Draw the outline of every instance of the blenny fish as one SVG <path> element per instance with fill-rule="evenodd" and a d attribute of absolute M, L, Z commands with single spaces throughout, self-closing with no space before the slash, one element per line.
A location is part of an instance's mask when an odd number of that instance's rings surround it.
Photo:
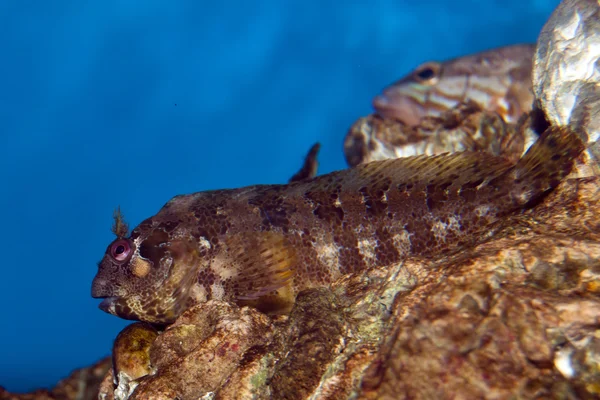
<path fill-rule="evenodd" d="M 482 109 L 498 112 L 506 122 L 514 123 L 522 114 L 531 110 L 533 101 L 532 80 L 532 61 L 535 49 L 535 44 L 519 44 L 494 49 L 441 62 L 431 61 L 423 63 L 407 75 L 384 89 L 382 93 L 373 99 L 373 106 L 377 113 L 387 118 L 394 118 L 402 121 L 408 125 L 416 125 L 425 116 L 437 116 L 463 102 L 470 100 L 478 104 Z"/>
<path fill-rule="evenodd" d="M 485 241 L 502 228 L 508 217 L 534 206 L 568 174 L 583 145 L 577 134 L 566 127 L 550 127 L 516 164 L 484 152 L 463 152 L 433 156 L 419 156 L 378 161 L 288 184 L 255 186 L 202 192 L 174 197 L 155 215 L 143 221 L 129 234 L 121 214 L 117 212 L 113 229 L 117 237 L 107 248 L 92 284 L 92 297 L 103 298 L 99 308 L 119 317 L 159 324 L 171 323 L 190 306 L 213 299 L 232 301 L 240 305 L 251 305 L 266 313 L 287 313 L 291 308 L 298 292 L 307 288 L 327 285 L 343 275 L 395 264 L 411 257 L 431 259 L 447 256 Z"/>

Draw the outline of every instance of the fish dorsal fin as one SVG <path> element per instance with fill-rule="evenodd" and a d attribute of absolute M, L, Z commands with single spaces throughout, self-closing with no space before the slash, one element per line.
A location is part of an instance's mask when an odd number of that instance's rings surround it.
<path fill-rule="evenodd" d="M 417 156 L 395 159 L 389 159 L 362 164 L 350 170 L 340 171 L 322 179 L 317 178 L 306 185 L 314 185 L 308 190 L 334 190 L 337 185 L 345 190 L 358 190 L 362 187 L 373 187 L 404 184 L 420 184 L 425 185 L 450 183 L 456 185 L 460 185 L 471 182 L 491 179 L 503 174 L 515 165 L 504 158 L 484 152 L 460 152 L 451 154 L 446 153 L 434 156 Z"/>
<path fill-rule="evenodd" d="M 303 164 L 301 168 L 289 181 L 290 182 L 302 181 L 302 180 L 314 178 L 317 174 L 318 166 L 318 159 L 317 159 L 320 148 L 320 143 L 316 142 L 310 149 L 306 156 Z"/>
<path fill-rule="evenodd" d="M 225 256 L 227 260 L 236 271 L 234 279 L 234 297 L 238 300 L 255 300 L 267 295 L 271 295 L 290 284 L 295 271 L 296 255 L 294 247 L 289 243 L 284 235 L 276 232 L 245 232 L 233 235 L 226 240 L 225 247 Z"/>
<path fill-rule="evenodd" d="M 417 185 L 422 187 L 429 185 L 451 185 L 455 188 L 466 186 L 484 187 L 490 185 L 509 195 L 515 205 L 533 204 L 556 186 L 569 174 L 576 158 L 583 150 L 584 146 L 577 132 L 567 127 L 549 127 L 530 148 L 526 154 L 515 164 L 503 157 L 484 152 L 475 152 L 469 151 L 433 156 L 418 156 L 378 161 L 360 165 L 346 172 L 342 171 L 322 179 L 316 178 L 307 189 L 312 191 L 333 190 L 337 187 L 351 191 L 367 187 L 372 192 L 376 189 L 385 189 L 395 185 Z"/>

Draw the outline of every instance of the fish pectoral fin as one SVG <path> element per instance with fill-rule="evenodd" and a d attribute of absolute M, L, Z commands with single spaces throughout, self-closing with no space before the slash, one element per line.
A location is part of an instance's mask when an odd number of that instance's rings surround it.
<path fill-rule="evenodd" d="M 192 266 L 198 265 L 199 256 L 197 251 L 191 242 L 181 242 L 172 246 L 179 249 L 179 253 L 185 255 L 175 260 L 172 268 L 169 273 L 169 278 L 156 290 L 155 295 L 150 301 L 150 303 L 157 297 L 162 299 L 161 306 L 156 309 L 160 312 L 160 320 L 163 322 L 172 322 L 186 309 L 191 305 L 190 298 L 192 287 L 197 281 L 198 273 L 198 268 Z M 151 304 L 147 304 L 143 307 L 149 307 Z"/>
<path fill-rule="evenodd" d="M 295 302 L 295 295 L 290 283 L 272 293 L 271 293 L 252 299 L 238 299 L 237 304 L 240 306 L 248 306 L 253 307 L 266 314 L 274 315 L 289 314 Z"/>
<path fill-rule="evenodd" d="M 267 295 L 273 295 L 290 285 L 295 272 L 296 258 L 295 248 L 287 241 L 285 235 L 272 232 L 248 232 L 248 233 L 233 235 L 226 243 L 228 257 L 237 270 L 234 285 L 236 289 L 236 299 L 242 301 L 256 300 Z"/>

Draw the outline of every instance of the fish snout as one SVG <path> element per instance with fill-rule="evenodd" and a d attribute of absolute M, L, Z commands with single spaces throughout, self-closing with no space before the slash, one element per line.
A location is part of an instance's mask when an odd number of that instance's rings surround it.
<path fill-rule="evenodd" d="M 389 118 L 399 120 L 407 125 L 412 126 L 417 125 L 424 115 L 423 107 L 411 97 L 399 93 L 391 88 L 385 90 L 382 94 L 375 96 L 372 102 L 372 106 L 378 114 L 385 118 Z"/>
<path fill-rule="evenodd" d="M 91 290 L 91 296 L 94 298 L 105 298 L 110 297 L 115 295 L 115 291 L 113 287 L 106 279 L 96 276 L 93 280 Z"/>
<path fill-rule="evenodd" d="M 114 288 L 110 285 L 108 281 L 104 279 L 97 276 L 93 279 L 92 285 L 91 294 L 93 298 L 103 299 L 99 306 L 98 306 L 101 310 L 110 314 L 116 315 L 116 304 L 120 297 L 115 296 L 115 292 Z"/>

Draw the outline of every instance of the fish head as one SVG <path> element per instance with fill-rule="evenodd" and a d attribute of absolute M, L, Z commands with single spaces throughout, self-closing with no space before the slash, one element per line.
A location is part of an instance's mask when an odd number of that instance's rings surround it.
<path fill-rule="evenodd" d="M 448 71 L 444 62 L 430 61 L 420 65 L 407 75 L 384 89 L 381 94 L 376 96 L 372 101 L 375 111 L 381 116 L 398 120 L 409 126 L 414 126 L 419 124 L 423 117 L 436 117 L 466 100 L 468 86 L 468 75 L 459 71 L 454 71 L 451 65 Z"/>
<path fill-rule="evenodd" d="M 420 65 L 410 73 L 394 83 L 385 88 L 381 94 L 376 96 L 373 100 L 373 107 L 377 113 L 386 118 L 391 118 L 399 120 L 410 126 L 417 125 L 422 118 L 429 115 L 435 115 L 436 110 L 428 104 L 432 93 L 442 80 L 443 74 L 443 63 L 432 61 Z"/>
<path fill-rule="evenodd" d="M 119 237 L 110 244 L 98 266 L 98 271 L 92 283 L 92 297 L 104 299 L 99 306 L 103 311 L 128 320 L 138 320 L 153 323 L 170 323 L 187 308 L 191 288 L 197 276 L 197 267 L 200 263 L 201 258 L 193 241 L 180 235 L 174 235 L 162 227 L 152 227 L 152 223 L 145 222 L 133 231 L 130 237 Z"/>
<path fill-rule="evenodd" d="M 492 49 L 439 62 L 435 61 L 424 62 L 404 77 L 387 87 L 373 99 L 373 106 L 376 112 L 383 117 L 399 120 L 410 126 L 416 125 L 425 117 L 437 117 L 461 103 L 469 101 L 477 103 L 482 109 L 498 112 L 505 120 L 516 121 L 522 113 L 530 111 L 533 98 L 531 87 L 531 78 L 532 58 L 536 46 L 532 44 L 522 44 Z"/>

